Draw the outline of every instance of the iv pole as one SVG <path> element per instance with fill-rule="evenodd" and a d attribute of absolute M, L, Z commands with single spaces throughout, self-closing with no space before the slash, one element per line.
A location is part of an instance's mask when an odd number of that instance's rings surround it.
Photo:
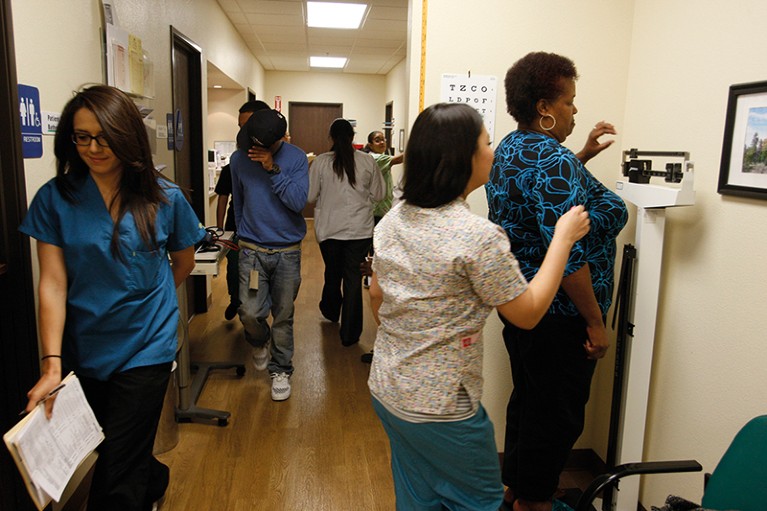
<path fill-rule="evenodd" d="M 623 173 L 629 180 L 616 182 L 616 192 L 626 201 L 636 205 L 637 213 L 635 241 L 636 253 L 636 286 L 628 304 L 630 323 L 633 327 L 633 338 L 625 346 L 625 372 L 623 376 L 622 397 L 619 410 L 613 410 L 612 414 L 619 413 L 615 444 L 615 465 L 642 460 L 659 294 L 665 225 L 666 209 L 670 207 L 689 206 L 694 204 L 693 177 L 694 164 L 689 161 L 689 152 L 643 152 L 633 149 L 623 152 Z M 620 491 L 605 493 L 612 496 L 612 502 L 605 502 L 603 509 L 617 511 L 636 511 L 639 498 L 639 478 L 633 477 L 621 481 Z M 682 163 L 667 163 L 665 172 L 651 170 L 651 160 L 639 160 L 638 156 L 674 158 Z M 670 183 L 681 183 L 681 187 L 663 186 L 649 184 L 650 177 L 661 177 Z"/>

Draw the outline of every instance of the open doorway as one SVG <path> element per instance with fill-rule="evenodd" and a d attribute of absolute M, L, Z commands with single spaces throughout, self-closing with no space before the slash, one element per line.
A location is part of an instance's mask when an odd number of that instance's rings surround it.
<path fill-rule="evenodd" d="M 207 187 L 203 187 L 204 179 L 204 169 L 202 130 L 202 91 L 201 48 L 188 38 L 171 26 L 172 56 L 172 88 L 175 148 L 174 152 L 175 182 L 189 193 L 191 204 L 200 221 L 204 223 L 207 198 Z M 204 276 L 192 276 L 186 280 L 187 300 L 187 317 L 191 318 L 195 313 L 207 311 L 207 283 Z"/>
<path fill-rule="evenodd" d="M 393 124 L 393 102 L 389 101 L 385 106 L 384 135 L 386 140 L 387 146 L 387 154 L 394 155 L 394 150 L 392 142 Z"/>

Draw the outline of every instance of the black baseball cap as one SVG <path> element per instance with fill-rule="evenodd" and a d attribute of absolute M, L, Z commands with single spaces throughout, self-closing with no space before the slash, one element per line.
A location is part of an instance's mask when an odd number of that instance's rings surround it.
<path fill-rule="evenodd" d="M 284 116 L 278 111 L 271 109 L 262 109 L 254 112 L 241 128 L 237 136 L 237 144 L 238 148 L 246 150 L 254 146 L 269 148 L 276 142 L 285 136 L 287 128 L 287 122 Z"/>

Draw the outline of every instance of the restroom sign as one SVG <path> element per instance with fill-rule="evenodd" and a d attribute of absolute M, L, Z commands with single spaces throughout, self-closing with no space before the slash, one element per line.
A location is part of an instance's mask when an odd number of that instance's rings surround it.
<path fill-rule="evenodd" d="M 470 74 L 442 74 L 441 101 L 451 103 L 464 103 L 472 107 L 479 112 L 483 119 L 490 138 L 491 144 L 494 139 L 494 131 L 497 88 L 497 78 L 493 76 L 474 76 Z"/>
<path fill-rule="evenodd" d="M 20 84 L 18 84 L 19 109 L 22 139 L 22 153 L 24 158 L 41 158 L 43 153 L 41 113 L 40 106 L 39 91 L 36 87 Z"/>

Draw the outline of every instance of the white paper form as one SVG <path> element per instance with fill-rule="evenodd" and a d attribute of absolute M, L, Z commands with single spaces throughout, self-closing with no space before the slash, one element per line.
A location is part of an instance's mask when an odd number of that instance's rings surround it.
<path fill-rule="evenodd" d="M 85 397 L 78 379 L 73 375 L 64 380 L 65 386 L 58 392 L 54 405 L 51 420 L 47 419 L 42 409 L 32 417 L 27 427 L 17 436 L 16 445 L 25 463 L 29 474 L 36 487 L 58 502 L 68 482 L 83 459 L 95 449 L 104 438 L 102 431 Z"/>

